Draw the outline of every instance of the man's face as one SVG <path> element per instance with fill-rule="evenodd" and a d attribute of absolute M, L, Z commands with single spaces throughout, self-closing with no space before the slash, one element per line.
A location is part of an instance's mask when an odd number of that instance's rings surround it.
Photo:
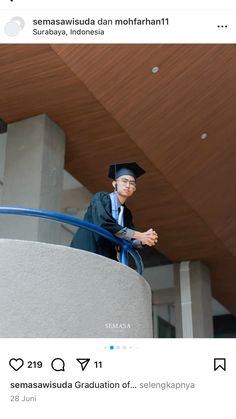
<path fill-rule="evenodd" d="M 116 179 L 117 189 L 117 193 L 126 198 L 131 197 L 135 191 L 136 189 L 136 181 L 134 177 L 129 175 L 123 175 Z"/>

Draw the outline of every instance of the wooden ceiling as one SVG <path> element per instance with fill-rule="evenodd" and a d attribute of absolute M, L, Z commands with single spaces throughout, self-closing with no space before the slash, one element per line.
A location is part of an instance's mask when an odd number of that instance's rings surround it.
<path fill-rule="evenodd" d="M 135 222 L 140 230 L 152 227 L 158 230 L 160 237 L 159 250 L 173 261 L 192 260 L 202 260 L 211 270 L 213 295 L 236 315 L 236 190 L 235 186 L 236 164 L 236 58 L 235 45 L 7 45 L 0 45 L 0 71 L 1 79 L 0 116 L 9 123 L 45 112 L 65 130 L 67 139 L 66 152 L 66 169 L 71 173 L 92 192 L 103 189 L 109 190 L 110 184 L 106 176 L 110 162 L 136 160 L 148 172 L 138 183 L 138 190 L 128 204 L 135 215 Z M 151 72 L 154 66 L 159 68 L 158 73 Z M 201 139 L 202 133 L 207 133 L 207 139 Z"/>

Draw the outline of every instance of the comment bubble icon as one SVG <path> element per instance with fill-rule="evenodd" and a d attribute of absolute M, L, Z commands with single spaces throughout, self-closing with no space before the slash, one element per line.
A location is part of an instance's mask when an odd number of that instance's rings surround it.
<path fill-rule="evenodd" d="M 51 363 L 51 366 L 53 370 L 59 372 L 63 371 L 64 373 L 65 369 L 65 363 L 63 359 L 61 358 L 54 358 Z"/>

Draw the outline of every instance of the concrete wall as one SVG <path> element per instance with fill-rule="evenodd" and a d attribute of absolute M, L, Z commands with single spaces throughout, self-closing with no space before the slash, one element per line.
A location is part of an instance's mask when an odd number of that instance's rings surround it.
<path fill-rule="evenodd" d="M 35 242 L 5 239 L 0 239 L 0 337 L 122 337 L 143 338 L 152 337 L 151 292 L 148 283 L 138 274 L 133 270 L 107 258 L 87 252 L 62 246 Z"/>

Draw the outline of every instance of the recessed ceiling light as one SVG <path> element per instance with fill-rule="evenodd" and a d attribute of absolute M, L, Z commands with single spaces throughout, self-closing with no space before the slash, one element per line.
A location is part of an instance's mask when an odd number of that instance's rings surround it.
<path fill-rule="evenodd" d="M 201 134 L 201 139 L 204 140 L 208 138 L 208 134 L 205 132 Z"/>
<path fill-rule="evenodd" d="M 154 74 L 158 72 L 159 71 L 159 67 L 158 66 L 154 66 L 152 69 L 152 73 Z"/>

